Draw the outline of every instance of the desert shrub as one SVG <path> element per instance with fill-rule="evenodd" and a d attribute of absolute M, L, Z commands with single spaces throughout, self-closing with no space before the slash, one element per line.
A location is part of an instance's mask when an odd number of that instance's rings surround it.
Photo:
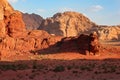
<path fill-rule="evenodd" d="M 91 71 L 95 68 L 95 64 L 93 63 L 89 64 L 91 63 L 87 64 L 85 64 L 80 66 L 81 71 L 82 70 Z"/>
<path fill-rule="evenodd" d="M 78 71 L 72 71 L 72 73 L 78 73 Z"/>
<path fill-rule="evenodd" d="M 67 66 L 67 69 L 70 70 L 74 67 L 71 66 Z"/>
<path fill-rule="evenodd" d="M 9 70 L 15 70 L 16 69 L 15 65 L 11 64 L 7 64 L 5 65 L 0 65 L 0 69 L 4 71 Z"/>
<path fill-rule="evenodd" d="M 17 70 L 22 70 L 30 68 L 27 66 L 29 65 L 23 64 L 17 64 L 19 65 L 11 64 L 3 64 L 5 65 L 0 65 L 0 70 L 6 71 L 7 70 L 12 70 L 16 71 Z"/>
<path fill-rule="evenodd" d="M 116 72 L 117 66 L 115 65 L 106 64 L 102 64 L 100 68 L 101 68 L 103 73 L 111 73 Z"/>
<path fill-rule="evenodd" d="M 25 64 L 20 64 L 16 65 L 16 67 L 17 70 L 22 70 L 29 69 L 29 66 Z"/>
<path fill-rule="evenodd" d="M 54 70 L 52 71 L 57 72 L 61 72 L 65 71 L 65 70 L 64 66 L 60 65 L 61 66 L 56 66 Z"/>

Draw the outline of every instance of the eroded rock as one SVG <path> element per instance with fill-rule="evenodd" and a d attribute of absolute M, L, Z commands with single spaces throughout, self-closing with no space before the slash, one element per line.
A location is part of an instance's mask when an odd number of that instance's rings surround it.
<path fill-rule="evenodd" d="M 70 12 L 58 13 L 53 16 L 54 17 L 48 18 L 45 20 L 44 19 L 39 29 L 44 30 L 46 30 L 48 33 L 62 36 L 66 37 L 75 36 L 76 36 L 82 33 L 83 32 L 87 31 L 91 28 L 96 26 L 96 24 L 90 21 L 88 18 L 81 14 L 76 12 L 72 12 L 68 11 Z"/>
<path fill-rule="evenodd" d="M 22 16 L 20 12 L 13 9 L 9 3 L 8 4 L 7 0 L 0 0 L 0 37 L 2 37 L 6 35 L 13 36 L 11 37 L 16 37 L 21 35 L 21 32 L 23 32 L 27 29 L 25 29 L 25 25 L 22 19 Z"/>

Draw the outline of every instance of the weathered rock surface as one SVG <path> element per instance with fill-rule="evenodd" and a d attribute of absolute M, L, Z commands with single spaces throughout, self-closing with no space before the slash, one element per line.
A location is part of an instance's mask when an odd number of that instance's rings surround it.
<path fill-rule="evenodd" d="M 34 30 L 38 29 L 41 24 L 41 23 L 43 19 L 42 17 L 38 15 L 33 13 L 31 14 L 26 13 L 22 13 L 23 19 L 24 22 L 27 30 Z"/>
<path fill-rule="evenodd" d="M 32 50 L 45 48 L 50 47 L 48 46 L 54 44 L 55 41 L 50 44 L 49 45 L 45 43 L 45 40 L 50 41 L 51 37 L 52 38 L 46 31 L 39 30 L 27 31 L 25 27 L 25 25 L 22 18 L 22 14 L 18 11 L 14 10 L 7 1 L 8 0 L 1 0 L 0 3 L 0 54 L 6 54 L 11 51 L 28 51 L 28 52 Z"/>
<path fill-rule="evenodd" d="M 53 16 L 54 17 L 48 18 L 42 22 L 42 23 L 39 29 L 41 30 L 45 30 L 49 33 L 51 34 L 60 35 L 65 37 L 76 36 L 83 32 L 87 31 L 91 28 L 96 26 L 95 23 L 92 22 L 87 18 L 83 15 L 79 13 L 75 12 L 66 12 L 62 13 L 58 13 Z"/>
<path fill-rule="evenodd" d="M 49 35 L 46 31 L 40 30 L 31 30 L 33 31 L 28 31 L 26 36 L 17 38 L 10 37 L 6 36 L 6 37 L 0 39 L 0 50 L 13 50 L 22 51 L 26 51 L 37 50 L 47 48 L 52 45 L 53 45 L 62 39 L 60 38 L 62 37 L 58 37 L 58 38 L 54 36 L 53 37 Z"/>
<path fill-rule="evenodd" d="M 89 37 L 89 52 L 95 53 L 93 54 L 99 53 L 101 45 L 100 45 L 97 33 L 95 32 L 94 32 L 90 34 Z"/>
<path fill-rule="evenodd" d="M 102 46 L 99 41 L 98 39 L 98 35 L 95 33 L 91 33 L 90 35 L 84 34 L 82 34 L 78 37 L 69 37 L 63 38 L 58 42 L 53 45 L 51 45 L 47 48 L 41 49 L 36 52 L 40 53 L 44 53 L 42 54 L 47 53 L 49 54 L 50 52 L 50 54 L 55 53 L 67 53 L 71 52 L 75 53 L 75 52 L 86 55 L 92 55 L 90 54 L 94 55 L 98 55 L 100 52 L 102 48 L 101 46 Z"/>
<path fill-rule="evenodd" d="M 110 26 L 104 25 L 106 26 L 101 25 L 97 25 L 88 19 L 88 18 L 81 14 L 76 12 L 65 12 L 63 13 L 58 13 L 54 15 L 54 16 L 43 21 L 39 29 L 44 30 L 51 34 L 65 36 L 63 37 L 77 36 L 83 33 L 90 33 L 96 31 L 98 33 L 100 41 L 101 40 L 119 40 L 120 38 L 120 26 Z"/>
<path fill-rule="evenodd" d="M 120 40 L 120 26 L 99 26 L 98 30 L 97 28 L 96 30 L 99 35 L 99 39 L 102 40 Z"/>
<path fill-rule="evenodd" d="M 0 0 L 0 37 L 2 37 L 6 35 L 13 36 L 11 37 L 16 37 L 22 34 L 20 33 L 23 32 L 25 31 L 25 27 L 24 23 L 22 19 L 22 16 L 20 12 L 13 9 L 7 1 L 8 0 Z"/>

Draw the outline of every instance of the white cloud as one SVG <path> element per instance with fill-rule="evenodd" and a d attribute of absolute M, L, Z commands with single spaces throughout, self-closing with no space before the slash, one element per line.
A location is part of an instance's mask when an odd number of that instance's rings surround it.
<path fill-rule="evenodd" d="M 57 11 L 60 12 L 71 11 L 75 11 L 71 8 L 61 8 Z"/>
<path fill-rule="evenodd" d="M 19 0 L 8 0 L 9 3 L 15 3 L 19 1 L 21 0 Z M 26 0 L 22 0 L 21 1 L 25 2 L 23 1 L 27 1 Z"/>
<path fill-rule="evenodd" d="M 9 0 L 7 1 L 11 3 L 15 3 L 19 0 Z"/>
<path fill-rule="evenodd" d="M 89 10 L 93 12 L 97 12 L 103 9 L 104 8 L 100 5 L 94 5 L 90 7 Z"/>

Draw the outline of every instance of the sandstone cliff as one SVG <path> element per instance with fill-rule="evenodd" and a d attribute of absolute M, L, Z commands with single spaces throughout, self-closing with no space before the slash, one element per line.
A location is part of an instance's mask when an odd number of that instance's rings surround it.
<path fill-rule="evenodd" d="M 2 37 L 6 35 L 13 36 L 11 37 L 16 37 L 22 34 L 20 33 L 23 32 L 25 31 L 25 27 L 24 23 L 22 19 L 22 16 L 20 12 L 13 9 L 7 1 L 8 0 L 0 0 L 0 37 Z"/>
<path fill-rule="evenodd" d="M 76 36 L 81 33 L 87 31 L 91 28 L 96 26 L 95 23 L 92 22 L 87 18 L 83 15 L 79 13 L 75 12 L 66 12 L 62 13 L 58 13 L 53 16 L 54 17 L 48 18 L 42 22 L 42 23 L 39 29 L 42 30 L 46 30 L 48 33 L 57 35 L 66 36 L 64 37 Z"/>
<path fill-rule="evenodd" d="M 41 23 L 43 19 L 42 17 L 38 15 L 33 13 L 31 14 L 26 13 L 22 13 L 23 19 L 24 22 L 27 30 L 34 30 L 38 29 L 41 24 Z"/>
<path fill-rule="evenodd" d="M 41 49 L 46 48 L 60 40 L 61 39 L 56 39 L 50 36 L 46 31 L 38 30 L 27 31 L 25 27 L 25 25 L 22 18 L 22 13 L 13 9 L 7 1 L 8 0 L 1 0 L 0 3 L 0 55 L 6 55 L 4 56 L 13 55 L 14 53 L 16 54 L 19 50 L 22 54 L 22 52 L 26 51 L 28 52 L 32 50 Z"/>

